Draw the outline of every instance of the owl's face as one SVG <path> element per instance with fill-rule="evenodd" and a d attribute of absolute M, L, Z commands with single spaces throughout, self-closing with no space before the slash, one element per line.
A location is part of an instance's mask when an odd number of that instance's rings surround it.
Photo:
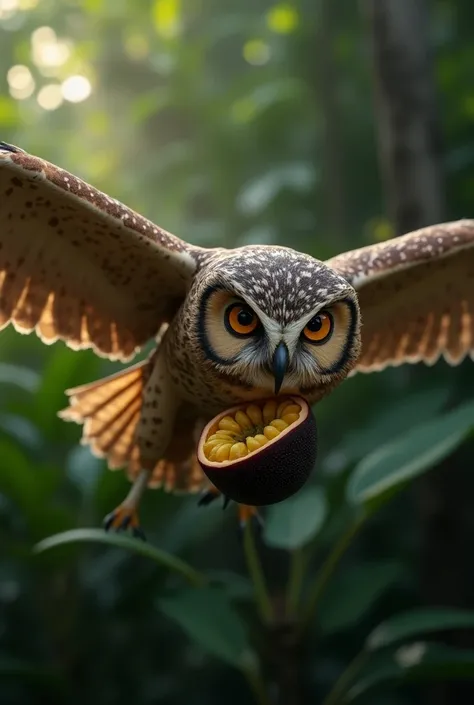
<path fill-rule="evenodd" d="M 360 323 L 358 302 L 355 292 L 348 282 L 317 260 L 286 248 L 261 248 L 257 246 L 241 248 L 230 252 L 210 267 L 201 283 L 199 295 L 198 342 L 208 366 L 223 380 L 248 388 L 260 389 L 271 394 L 280 392 L 297 392 L 312 398 L 320 397 L 344 378 L 355 364 L 360 350 Z"/>

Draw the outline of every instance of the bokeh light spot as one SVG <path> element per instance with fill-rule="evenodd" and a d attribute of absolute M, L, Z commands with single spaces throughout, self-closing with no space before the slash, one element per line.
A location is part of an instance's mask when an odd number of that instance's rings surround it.
<path fill-rule="evenodd" d="M 31 72 L 27 66 L 18 64 L 11 67 L 7 73 L 7 79 L 9 86 L 9 91 L 13 98 L 20 100 L 25 99 L 32 95 L 35 87 L 35 83 Z"/>
<path fill-rule="evenodd" d="M 261 39 L 248 40 L 244 45 L 243 50 L 243 57 L 250 65 L 264 65 L 269 61 L 271 53 L 269 45 Z"/>
<path fill-rule="evenodd" d="M 47 84 L 40 89 L 37 95 L 37 101 L 41 108 L 45 110 L 55 110 L 62 104 L 63 100 L 62 90 L 60 84 Z"/>
<path fill-rule="evenodd" d="M 19 7 L 19 0 L 0 0 L 0 19 L 7 19 L 13 15 L 18 11 Z"/>
<path fill-rule="evenodd" d="M 153 20 L 155 28 L 158 34 L 165 38 L 173 38 L 178 36 L 181 31 L 181 9 L 180 0 L 155 0 L 153 6 Z"/>
<path fill-rule="evenodd" d="M 17 89 L 24 89 L 33 82 L 32 74 L 27 66 L 18 64 L 13 66 L 8 70 L 7 75 L 7 80 L 10 86 Z"/>
<path fill-rule="evenodd" d="M 62 84 L 61 87 L 62 94 L 65 100 L 75 103 L 86 100 L 90 95 L 92 91 L 92 87 L 90 81 L 85 76 L 79 75 L 69 76 Z"/>
<path fill-rule="evenodd" d="M 37 67 L 56 67 L 61 66 L 67 61 L 70 56 L 71 52 L 70 44 L 63 40 L 58 40 L 55 32 L 51 27 L 45 26 L 39 28 L 33 32 L 31 36 L 32 54 L 33 61 Z"/>
<path fill-rule="evenodd" d="M 57 37 L 55 31 L 51 27 L 47 26 L 41 26 L 32 32 L 31 39 L 33 45 L 37 43 L 52 42 L 56 41 Z"/>
<path fill-rule="evenodd" d="M 288 3 L 279 3 L 270 9 L 267 14 L 266 19 L 268 27 L 274 32 L 280 34 L 289 34 L 295 31 L 299 24 L 299 14 L 296 8 Z"/>

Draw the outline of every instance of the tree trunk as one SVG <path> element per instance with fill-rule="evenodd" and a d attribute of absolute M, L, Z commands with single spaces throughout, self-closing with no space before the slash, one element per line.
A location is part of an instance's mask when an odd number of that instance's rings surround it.
<path fill-rule="evenodd" d="M 362 0 L 368 21 L 372 47 L 372 59 L 381 174 L 384 182 L 388 211 L 397 235 L 443 220 L 444 198 L 440 132 L 437 117 L 434 74 L 428 38 L 428 12 L 425 0 Z M 454 457 L 417 484 L 414 496 L 419 518 L 422 544 L 419 566 L 422 598 L 426 604 L 465 605 L 468 600 L 466 563 L 461 554 L 461 547 L 465 548 L 465 532 L 462 517 L 467 484 L 465 475 Z M 474 702 L 474 687 L 445 684 L 430 689 L 429 700 L 432 705 L 451 705 L 457 702 Z"/>
<path fill-rule="evenodd" d="M 399 234 L 443 220 L 444 194 L 441 160 L 441 143 L 436 107 L 433 69 L 427 33 L 428 20 L 425 0 L 366 0 L 365 5 L 368 17 L 372 41 L 374 83 L 381 173 L 384 182 L 389 214 Z"/>

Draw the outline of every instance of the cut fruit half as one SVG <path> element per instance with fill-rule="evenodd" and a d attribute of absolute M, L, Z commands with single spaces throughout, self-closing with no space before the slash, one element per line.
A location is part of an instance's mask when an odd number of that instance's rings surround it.
<path fill-rule="evenodd" d="M 238 405 L 216 416 L 203 430 L 198 444 L 198 460 L 206 475 L 219 491 L 238 503 L 256 506 L 272 504 L 282 501 L 297 492 L 307 480 L 315 463 L 317 452 L 317 440 L 316 423 L 310 407 L 304 399 L 296 396 L 286 396 Z"/>

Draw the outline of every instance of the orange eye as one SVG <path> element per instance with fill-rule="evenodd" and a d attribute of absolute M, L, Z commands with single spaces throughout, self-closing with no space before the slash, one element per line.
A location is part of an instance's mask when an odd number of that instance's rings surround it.
<path fill-rule="evenodd" d="M 259 324 L 259 319 L 248 305 L 241 303 L 235 303 L 228 307 L 225 314 L 225 324 L 229 332 L 240 337 L 250 336 L 257 328 Z"/>
<path fill-rule="evenodd" d="M 330 314 L 326 312 L 320 312 L 311 319 L 303 330 L 303 335 L 306 340 L 311 343 L 324 343 L 330 336 L 333 329 L 333 320 Z"/>

